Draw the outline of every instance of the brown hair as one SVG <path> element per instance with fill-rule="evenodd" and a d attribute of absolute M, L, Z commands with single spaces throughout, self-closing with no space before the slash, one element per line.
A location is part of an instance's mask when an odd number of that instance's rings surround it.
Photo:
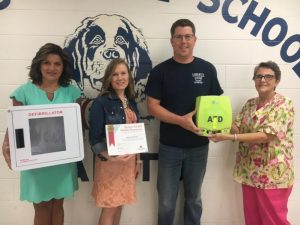
<path fill-rule="evenodd" d="M 279 67 L 275 62 L 271 61 L 266 61 L 268 62 L 262 62 L 257 65 L 254 70 L 253 80 L 255 79 L 255 75 L 256 75 L 258 70 L 261 68 L 267 68 L 273 70 L 275 74 L 275 78 L 276 80 L 280 80 L 281 78 L 281 72 Z"/>
<path fill-rule="evenodd" d="M 71 82 L 72 73 L 71 72 L 71 65 L 69 61 L 68 55 L 65 53 L 61 47 L 55 44 L 51 43 L 47 43 L 41 47 L 38 51 L 35 56 L 32 60 L 31 66 L 29 66 L 30 71 L 29 72 L 29 76 L 31 80 L 32 80 L 34 84 L 41 84 L 42 82 L 42 76 L 40 68 L 43 61 L 46 60 L 47 56 L 50 54 L 58 55 L 61 59 L 63 63 L 63 71 L 61 76 L 60 77 L 58 82 L 60 86 L 68 86 Z"/>
<path fill-rule="evenodd" d="M 195 36 L 195 26 L 193 22 L 187 19 L 179 19 L 173 23 L 170 30 L 171 36 L 172 38 L 175 32 L 175 29 L 178 27 L 185 27 L 187 26 L 192 28 L 192 31 Z"/>
<path fill-rule="evenodd" d="M 134 82 L 131 71 L 130 70 L 128 65 L 124 59 L 120 58 L 116 59 L 114 59 L 107 65 L 103 79 L 103 84 L 101 90 L 101 95 L 103 95 L 109 93 L 114 93 L 115 95 L 115 91 L 112 87 L 111 84 L 113 73 L 118 65 L 120 64 L 124 64 L 126 66 L 129 76 L 129 81 L 128 85 L 125 89 L 125 95 L 130 99 L 135 99 Z"/>

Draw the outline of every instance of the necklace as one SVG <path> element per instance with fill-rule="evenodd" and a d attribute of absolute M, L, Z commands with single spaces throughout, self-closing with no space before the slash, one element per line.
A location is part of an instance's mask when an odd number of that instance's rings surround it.
<path fill-rule="evenodd" d="M 125 97 L 121 100 L 123 105 L 124 110 L 128 108 L 129 104 L 128 105 L 128 100 L 126 96 L 123 96 Z"/>
<path fill-rule="evenodd" d="M 47 94 L 54 94 L 55 90 L 54 91 L 50 91 L 44 90 Z"/>
<path fill-rule="evenodd" d="M 52 90 L 48 89 L 45 88 L 39 85 L 39 88 L 46 92 L 48 94 L 54 94 L 55 92 L 59 87 L 60 86 L 58 86 Z"/>

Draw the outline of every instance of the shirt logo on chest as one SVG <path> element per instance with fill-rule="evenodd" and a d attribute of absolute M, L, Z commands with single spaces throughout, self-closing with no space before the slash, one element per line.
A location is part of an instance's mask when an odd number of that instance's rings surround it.
<path fill-rule="evenodd" d="M 197 84 L 203 84 L 203 77 L 205 77 L 204 73 L 192 73 L 192 77 L 194 78 L 194 82 L 192 83 Z"/>

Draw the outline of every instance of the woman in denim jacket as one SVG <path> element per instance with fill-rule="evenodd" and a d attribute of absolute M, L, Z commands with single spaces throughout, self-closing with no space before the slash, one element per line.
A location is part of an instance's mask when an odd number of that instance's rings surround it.
<path fill-rule="evenodd" d="M 101 94 L 94 101 L 91 107 L 90 116 L 90 123 L 89 140 L 93 151 L 96 156 L 94 182 L 92 194 L 96 202 L 96 206 L 102 208 L 101 214 L 99 220 L 98 225 L 118 225 L 120 220 L 122 206 L 126 204 L 132 204 L 136 202 L 136 198 L 135 181 L 140 171 L 140 162 L 138 154 L 125 155 L 113 157 L 108 155 L 105 137 L 105 124 L 117 124 L 134 123 L 138 122 L 138 111 L 135 101 L 134 82 L 128 66 L 123 59 L 115 59 L 110 62 L 106 69 Z"/>

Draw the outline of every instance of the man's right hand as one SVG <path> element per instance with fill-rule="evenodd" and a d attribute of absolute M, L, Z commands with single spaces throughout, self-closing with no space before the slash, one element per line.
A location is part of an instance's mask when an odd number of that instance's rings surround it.
<path fill-rule="evenodd" d="M 192 132 L 198 135 L 201 130 L 201 129 L 196 126 L 193 120 L 193 116 L 196 114 L 196 110 L 195 110 L 191 112 L 182 116 L 182 119 L 179 125 L 183 128 Z"/>

